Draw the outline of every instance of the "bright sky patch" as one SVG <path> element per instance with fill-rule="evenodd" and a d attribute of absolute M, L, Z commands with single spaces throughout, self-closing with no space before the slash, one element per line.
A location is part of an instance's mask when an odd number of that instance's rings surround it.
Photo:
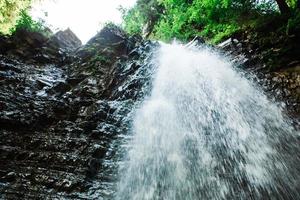
<path fill-rule="evenodd" d="M 32 14 L 34 18 L 41 18 L 45 20 L 48 25 L 52 26 L 53 30 L 61 29 L 63 30 L 69 27 L 82 41 L 84 43 L 85 43 L 102 28 L 103 24 L 107 22 L 121 23 L 121 14 L 118 9 L 121 6 L 125 8 L 129 8 L 133 6 L 136 0 L 50 0 L 46 1 L 43 1 L 34 6 L 32 10 Z"/>

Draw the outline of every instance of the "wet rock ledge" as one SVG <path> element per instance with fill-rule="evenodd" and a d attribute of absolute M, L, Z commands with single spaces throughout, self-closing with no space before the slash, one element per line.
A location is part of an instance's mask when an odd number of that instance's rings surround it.
<path fill-rule="evenodd" d="M 122 30 L 110 25 L 101 31 L 83 47 L 76 36 L 69 30 L 57 34 L 49 39 L 40 34 L 21 30 L 11 37 L 0 37 L 0 182 L 0 199 L 102 199 L 111 192 L 104 183 L 109 182 L 110 167 L 105 167 L 105 162 L 108 162 L 114 151 L 110 145 L 119 132 L 124 132 L 126 128 L 123 116 L 130 112 L 130 105 L 143 97 L 139 89 L 145 81 L 141 82 L 136 78 L 127 79 L 136 73 L 140 73 L 139 70 L 145 57 L 144 52 L 148 51 L 152 42 L 142 42 L 139 36 L 128 37 Z M 127 106 L 120 106 L 118 102 L 122 103 Z"/>

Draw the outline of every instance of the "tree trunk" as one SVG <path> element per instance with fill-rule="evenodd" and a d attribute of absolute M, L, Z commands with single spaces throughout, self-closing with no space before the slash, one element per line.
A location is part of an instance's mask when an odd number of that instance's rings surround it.
<path fill-rule="evenodd" d="M 300 0 L 298 0 L 297 3 L 297 9 L 300 9 Z"/>
<path fill-rule="evenodd" d="M 277 3 L 280 11 L 282 15 L 283 14 L 288 14 L 290 10 L 289 9 L 288 5 L 285 0 L 276 0 Z M 299 2 L 300 0 L 297 1 Z"/>

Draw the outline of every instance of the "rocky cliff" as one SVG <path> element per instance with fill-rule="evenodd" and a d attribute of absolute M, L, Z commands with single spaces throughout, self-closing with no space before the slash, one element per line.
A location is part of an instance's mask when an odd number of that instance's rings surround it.
<path fill-rule="evenodd" d="M 138 73 L 147 73 L 140 68 L 147 65 L 147 59 L 149 50 L 155 45 L 150 42 L 142 42 L 139 37 L 129 37 L 122 31 L 114 27 L 106 27 L 84 46 L 80 46 L 78 39 L 71 34 L 60 34 L 48 39 L 37 33 L 19 32 L 10 38 L 1 38 L 0 43 L 1 48 L 0 65 L 0 133 L 1 137 L 0 152 L 0 193 L 2 199 L 58 199 L 62 198 L 83 199 L 102 198 L 110 193 L 108 186 L 112 168 L 109 162 L 114 153 L 113 142 L 119 133 L 127 128 L 125 117 L 138 100 L 142 98 L 144 92 L 139 89 L 147 83 L 139 79 Z"/>
<path fill-rule="evenodd" d="M 143 40 L 137 36 L 129 36 L 117 27 L 107 26 L 85 45 L 81 46 L 80 41 L 69 31 L 61 32 L 49 39 L 40 34 L 21 31 L 9 38 L 0 37 L 0 153 L 0 198 L 7 199 L 110 199 L 114 189 L 112 183 L 116 178 L 116 154 L 121 154 L 118 138 L 128 130 L 133 108 L 138 106 L 151 86 L 152 63 L 153 49 L 159 47 L 157 43 Z M 249 43 L 244 40 L 234 38 L 220 45 L 223 50 L 230 53 L 232 59 L 242 66 L 244 71 L 254 73 L 259 83 L 266 86 L 265 90 L 271 96 L 275 94 L 277 100 L 285 102 L 288 111 L 295 119 L 299 119 L 299 84 L 300 80 L 298 63 L 294 61 L 293 68 L 279 69 L 275 71 L 262 69 L 264 62 L 255 61 L 255 54 L 247 48 Z"/>

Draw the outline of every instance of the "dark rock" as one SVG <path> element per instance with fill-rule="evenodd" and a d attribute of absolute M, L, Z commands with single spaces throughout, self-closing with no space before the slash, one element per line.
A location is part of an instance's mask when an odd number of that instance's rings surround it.
<path fill-rule="evenodd" d="M 8 182 L 12 182 L 16 180 L 17 176 L 18 175 L 14 172 L 10 172 L 8 173 L 3 177 L 1 179 Z"/>
<path fill-rule="evenodd" d="M 80 47 L 82 44 L 79 38 L 68 28 L 69 29 L 67 29 L 63 31 L 59 31 L 55 34 L 49 39 L 48 43 L 60 47 L 58 48 L 66 49 L 70 51 L 74 50 Z"/>
<path fill-rule="evenodd" d="M 141 36 L 137 34 L 133 35 L 128 38 L 128 43 L 129 49 L 132 49 L 137 47 L 139 47 L 137 46 L 141 44 L 143 40 L 142 36 Z"/>
<path fill-rule="evenodd" d="M 93 178 L 97 173 L 100 167 L 100 161 L 98 159 L 92 158 L 88 161 L 88 169 L 86 173 L 88 178 Z"/>
<path fill-rule="evenodd" d="M 24 42 L 28 45 L 32 47 L 40 47 L 49 39 L 46 37 L 41 33 L 35 32 L 31 32 L 24 29 L 19 29 L 14 36 L 16 40 Z M 23 37 L 25 39 L 22 41 Z"/>
<path fill-rule="evenodd" d="M 58 82 L 57 85 L 56 83 L 52 89 L 54 91 L 61 94 L 66 92 L 70 90 L 71 90 L 71 86 L 65 82 Z"/>
<path fill-rule="evenodd" d="M 77 76 L 76 78 L 68 78 L 67 77 L 66 82 L 72 86 L 74 86 L 78 84 L 86 78 L 86 76 L 81 77 Z"/>
<path fill-rule="evenodd" d="M 113 25 L 111 26 L 107 26 L 102 29 L 99 33 L 90 40 L 88 41 L 87 45 L 95 43 L 101 42 L 104 44 L 109 44 L 109 45 L 118 43 L 123 41 L 127 39 L 127 36 L 125 32 L 118 27 Z"/>
<path fill-rule="evenodd" d="M 201 37 L 199 36 L 195 36 L 191 42 L 194 43 L 196 43 L 198 45 L 205 44 L 205 40 Z"/>
<path fill-rule="evenodd" d="M 3 71 L 15 71 L 13 72 L 21 73 L 22 71 L 22 70 L 14 66 L 16 65 L 14 64 L 2 62 L 0 64 L 0 70 Z"/>
<path fill-rule="evenodd" d="M 41 33 L 33 32 L 26 30 L 21 29 L 16 31 L 16 33 L 10 37 L 1 37 L 0 42 L 1 49 L 0 53 L 4 55 L 9 55 L 20 59 L 26 61 L 26 63 L 38 63 L 42 64 L 53 63 L 62 63 L 68 61 L 70 56 L 70 52 L 82 45 L 80 41 L 71 30 L 61 31 L 49 38 Z"/>
<path fill-rule="evenodd" d="M 47 86 L 50 87 L 52 86 L 52 83 L 47 81 L 48 80 L 38 79 L 37 81 L 39 85 L 41 85 L 43 87 Z"/>
<path fill-rule="evenodd" d="M 94 146 L 95 150 L 93 150 L 93 152 L 92 156 L 95 158 L 103 158 L 105 155 L 107 151 L 107 148 L 97 144 L 95 145 Z"/>
<path fill-rule="evenodd" d="M 293 118 L 296 127 L 300 127 L 300 114 L 299 103 L 300 91 L 295 88 L 300 88 L 299 61 L 299 53 L 296 53 L 300 43 L 295 44 L 295 41 L 278 38 L 273 38 L 271 52 L 269 47 L 270 43 L 269 39 L 262 35 L 258 38 L 244 33 L 246 35 L 242 35 L 237 38 L 230 38 L 216 46 L 231 57 L 236 66 L 245 71 L 252 80 L 253 75 L 257 78 L 253 79 L 261 86 L 269 97 L 286 105 L 285 109 L 287 110 L 288 115 Z M 276 58 L 273 58 L 274 54 L 277 54 Z M 280 63 L 281 67 L 277 64 Z M 266 38 L 266 41 L 262 40 Z"/>

